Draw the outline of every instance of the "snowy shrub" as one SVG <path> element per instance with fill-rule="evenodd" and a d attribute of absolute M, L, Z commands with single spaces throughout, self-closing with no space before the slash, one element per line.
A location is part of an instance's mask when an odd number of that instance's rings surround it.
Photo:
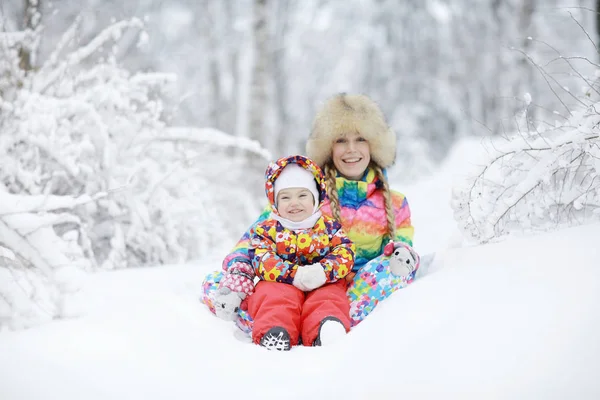
<path fill-rule="evenodd" d="M 484 242 L 514 232 L 541 231 L 563 226 L 576 225 L 600 218 L 600 101 L 584 107 L 571 115 L 566 122 L 548 130 L 543 130 L 543 125 L 532 131 L 525 131 L 504 140 L 492 138 L 489 142 L 487 159 L 473 176 L 453 192 L 452 205 L 456 219 L 461 229 L 471 238 L 479 242 Z"/>
<path fill-rule="evenodd" d="M 77 44 L 80 20 L 67 30 L 51 55 L 36 67 L 24 63 L 24 54 L 33 62 L 42 29 L 31 29 L 21 32 L 0 32 L 0 250 L 0 326 L 27 326 L 44 319 L 64 316 L 62 295 L 77 290 L 75 274 L 98 267 L 109 268 L 177 262 L 200 256 L 217 243 L 231 236 L 230 228 L 242 232 L 241 223 L 248 224 L 246 215 L 256 213 L 256 205 L 253 210 L 232 210 L 227 206 L 244 191 L 251 179 L 239 183 L 241 165 L 224 165 L 224 155 L 232 146 L 268 159 L 268 154 L 254 142 L 232 137 L 211 129 L 175 128 L 167 126 L 161 95 L 174 76 L 156 73 L 131 73 L 119 65 L 115 56 L 116 44 L 125 31 L 140 33 L 142 21 L 132 19 L 114 23 L 84 45 Z M 247 178 L 262 177 L 262 170 L 246 169 Z M 238 225 L 227 226 L 229 216 L 237 219 Z M 214 202 L 220 196 L 226 197 L 231 202 Z"/>
<path fill-rule="evenodd" d="M 579 55 L 568 51 L 562 52 L 550 43 L 527 36 L 525 43 L 539 43 L 552 59 L 540 56 L 539 51 L 530 53 L 527 46 L 517 52 L 545 83 L 545 91 L 552 95 L 558 109 L 547 109 L 533 102 L 530 92 L 524 93 L 522 110 L 512 118 L 516 132 L 487 140 L 486 154 L 480 165 L 463 184 L 453 190 L 452 207 L 459 226 L 470 238 L 483 243 L 512 233 L 542 231 L 586 223 L 600 218 L 600 107 L 600 66 L 587 57 L 584 49 Z M 567 13 L 572 21 L 571 27 L 591 45 L 596 55 L 596 45 L 570 8 Z M 527 85 L 534 90 L 537 86 L 532 81 Z"/>

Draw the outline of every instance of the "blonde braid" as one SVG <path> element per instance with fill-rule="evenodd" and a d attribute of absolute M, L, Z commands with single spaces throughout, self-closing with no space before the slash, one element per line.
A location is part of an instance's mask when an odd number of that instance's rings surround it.
<path fill-rule="evenodd" d="M 330 161 L 324 167 L 325 173 L 325 177 L 327 185 L 327 192 L 330 202 L 330 207 L 332 215 L 338 222 L 342 223 L 340 210 L 339 199 L 337 190 L 336 179 L 337 171 Z"/>
<path fill-rule="evenodd" d="M 391 193 L 388 182 L 385 176 L 381 167 L 373 163 L 372 165 L 379 179 L 383 184 L 383 189 L 384 199 L 387 221 L 389 235 L 391 240 L 395 240 L 396 233 L 395 218 L 395 214 L 392 201 Z"/>

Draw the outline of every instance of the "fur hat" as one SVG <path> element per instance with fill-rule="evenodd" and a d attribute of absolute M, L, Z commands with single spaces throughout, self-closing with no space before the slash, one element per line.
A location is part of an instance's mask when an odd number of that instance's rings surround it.
<path fill-rule="evenodd" d="M 342 93 L 329 99 L 318 112 L 313 123 L 312 131 L 306 145 L 306 155 L 322 167 L 331 159 L 332 147 L 335 140 L 348 133 L 357 132 L 369 142 L 371 159 L 382 168 L 386 168 L 394 164 L 396 153 L 396 138 L 394 133 L 388 125 L 380 108 L 375 102 L 365 95 L 353 95 Z"/>

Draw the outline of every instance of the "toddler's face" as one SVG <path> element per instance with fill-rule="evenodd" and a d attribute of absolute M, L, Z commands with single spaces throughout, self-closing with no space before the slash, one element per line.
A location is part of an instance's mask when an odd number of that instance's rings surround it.
<path fill-rule="evenodd" d="M 307 188 L 287 188 L 279 191 L 276 201 L 276 206 L 279 213 L 283 218 L 296 222 L 302 221 L 313 214 L 314 205 L 315 205 L 312 193 Z"/>

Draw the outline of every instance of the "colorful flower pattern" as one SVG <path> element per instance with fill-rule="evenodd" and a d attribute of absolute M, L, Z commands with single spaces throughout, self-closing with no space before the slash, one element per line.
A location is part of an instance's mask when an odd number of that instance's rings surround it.
<path fill-rule="evenodd" d="M 282 226 L 278 221 L 270 219 L 258 224 L 251 230 L 250 237 L 252 247 L 249 252 L 255 273 L 262 280 L 279 282 L 292 284 L 298 266 L 319 263 L 323 266 L 327 277 L 327 282 L 334 282 L 345 277 L 353 266 L 355 246 L 343 232 L 339 223 L 331 218 L 323 215 L 311 229 L 292 231 Z"/>

